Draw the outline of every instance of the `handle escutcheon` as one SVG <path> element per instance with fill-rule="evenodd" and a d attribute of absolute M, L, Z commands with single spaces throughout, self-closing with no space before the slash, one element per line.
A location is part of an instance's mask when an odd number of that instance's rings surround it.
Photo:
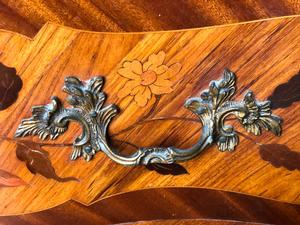
<path fill-rule="evenodd" d="M 239 102 L 231 101 L 235 91 L 236 75 L 226 68 L 223 73 L 223 77 L 219 80 L 211 82 L 208 89 L 203 91 L 200 97 L 195 97 L 187 99 L 184 106 L 196 114 L 203 125 L 202 132 L 199 140 L 195 145 L 188 149 L 181 149 L 173 147 L 152 147 L 140 148 L 133 154 L 129 156 L 124 156 L 110 146 L 106 138 L 108 124 L 117 113 L 117 107 L 113 105 L 104 106 L 105 98 L 105 94 L 101 91 L 103 84 L 103 77 L 96 77 L 84 82 L 75 77 L 66 77 L 63 91 L 69 94 L 67 101 L 73 107 L 69 108 L 64 108 L 58 97 L 52 97 L 52 102 L 44 106 L 34 106 L 32 109 L 32 118 L 23 119 L 16 132 L 14 137 L 21 137 L 31 135 L 36 135 L 43 140 L 47 138 L 55 139 L 67 130 L 69 121 L 77 121 L 82 127 L 83 133 L 76 138 L 73 144 L 73 151 L 70 158 L 74 160 L 82 156 L 88 161 L 99 151 L 103 152 L 114 161 L 125 166 L 146 165 L 153 163 L 163 163 L 168 164 L 191 159 L 196 156 L 214 142 L 216 142 L 220 151 L 232 151 L 238 143 L 238 136 L 231 125 L 225 125 L 225 120 L 228 115 L 233 115 L 237 118 L 247 131 L 260 136 L 262 128 L 279 136 L 281 133 L 281 118 L 271 114 L 270 101 L 261 102 L 256 100 L 254 95 L 250 90 L 246 93 L 243 100 Z"/>

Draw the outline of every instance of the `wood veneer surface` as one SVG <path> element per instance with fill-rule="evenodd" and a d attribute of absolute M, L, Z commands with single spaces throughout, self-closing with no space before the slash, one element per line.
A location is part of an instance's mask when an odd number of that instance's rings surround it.
<path fill-rule="evenodd" d="M 0 28 L 15 31 L 33 37 L 45 23 L 51 22 L 76 28 L 97 31 L 123 32 L 138 31 L 169 30 L 199 27 L 248 21 L 267 18 L 300 14 L 300 0 L 208 0 L 142 0 L 130 0 L 126 1 L 122 0 L 80 0 L 63 0 L 0 0 Z"/>
<path fill-rule="evenodd" d="M 235 221 L 230 221 L 214 220 L 210 220 L 185 219 L 181 220 L 175 220 L 151 221 L 144 221 L 129 223 L 122 223 L 117 225 L 260 225 L 258 224 L 262 225 L 262 223 L 254 223 Z"/>
<path fill-rule="evenodd" d="M 140 224 L 138 221 L 145 221 L 140 223 L 143 224 L 217 224 L 253 224 L 257 223 L 269 224 L 288 225 L 299 224 L 300 218 L 300 206 L 292 204 L 279 202 L 258 197 L 235 193 L 208 189 L 196 188 L 158 188 L 153 189 L 134 191 L 113 196 L 96 202 L 89 206 L 85 206 L 77 202 L 69 201 L 59 206 L 39 212 L 29 214 L 14 216 L 0 217 L 0 223 L 7 225 L 41 225 L 45 224 L 50 225 L 57 225 L 66 224 L 81 225 L 108 224 L 125 223 Z"/>
<path fill-rule="evenodd" d="M 0 31 L 0 60 L 4 65 L 15 68 L 23 83 L 15 103 L 0 113 L 1 138 L 0 149 L 0 164 L 2 169 L 18 176 L 27 184 L 16 187 L 2 188 L 0 194 L 1 203 L 0 208 L 1 215 L 6 215 L 35 212 L 59 205 L 72 199 L 87 204 L 117 193 L 147 188 L 184 186 L 203 187 L 244 193 L 296 204 L 300 203 L 299 144 L 299 122 L 300 114 L 298 93 L 300 24 L 299 17 L 287 17 L 251 23 L 184 31 L 144 33 L 134 34 L 116 34 L 89 32 L 48 24 L 43 27 L 33 40 L 7 31 Z M 184 100 L 192 96 L 198 96 L 203 89 L 207 88 L 210 81 L 220 77 L 226 66 L 236 73 L 238 77 L 236 99 L 242 99 L 244 92 L 249 89 L 253 90 L 259 100 L 271 98 L 275 106 L 274 113 L 283 117 L 283 136 L 277 137 L 266 131 L 260 138 L 248 135 L 240 137 L 240 143 L 235 152 L 222 153 L 213 146 L 194 159 L 180 164 L 189 172 L 178 176 L 159 174 L 144 167 L 129 168 L 116 164 L 100 153 L 89 163 L 82 160 L 70 161 L 71 144 L 75 136 L 80 133 L 80 128 L 73 123 L 67 133 L 54 142 L 42 142 L 37 138 L 13 139 L 14 133 L 22 118 L 31 116 L 31 106 L 48 103 L 53 94 L 64 100 L 67 95 L 61 91 L 65 76 L 75 75 L 84 80 L 100 74 L 106 79 L 104 89 L 108 97 L 107 102 L 117 104 L 120 108 L 120 112 L 109 128 L 113 143 L 122 151 L 127 151 L 130 147 L 129 142 L 139 146 L 168 146 L 189 147 L 197 141 L 201 128 L 200 124 L 193 121 L 195 117 L 183 107 Z M 120 69 L 126 67 L 125 61 L 144 64 L 150 60 L 157 61 L 166 66 L 168 72 L 173 73 L 164 93 L 158 99 L 152 91 L 146 95 L 134 94 L 128 84 L 129 80 Z M 16 158 L 16 151 L 37 151 L 41 150 L 49 152 L 35 166 L 36 175 L 29 171 L 25 163 Z M 72 177 L 73 181 L 63 182 L 50 174 L 52 165 L 58 177 Z M 232 122 L 240 131 L 245 133 L 237 122 Z"/>

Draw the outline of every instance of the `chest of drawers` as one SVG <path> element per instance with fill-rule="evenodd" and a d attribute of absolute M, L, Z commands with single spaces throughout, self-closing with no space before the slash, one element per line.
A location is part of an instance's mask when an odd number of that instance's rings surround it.
<path fill-rule="evenodd" d="M 245 23 L 178 31 L 135 33 L 104 33 L 78 30 L 49 23 L 45 25 L 33 39 L 4 30 L 0 31 L 0 87 L 1 91 L 0 132 L 0 185 L 0 214 L 4 224 L 59 224 L 63 223 L 84 224 L 127 222 L 142 220 L 183 219 L 220 219 L 259 223 L 297 224 L 300 220 L 300 177 L 299 114 L 300 87 L 299 63 L 300 19 L 296 16 Z M 198 142 L 197 150 L 189 150 Z M 223 113 L 227 110 L 229 116 L 223 118 Z M 67 122 L 68 118 L 80 123 Z M 22 123 L 22 119 L 32 117 Z"/>

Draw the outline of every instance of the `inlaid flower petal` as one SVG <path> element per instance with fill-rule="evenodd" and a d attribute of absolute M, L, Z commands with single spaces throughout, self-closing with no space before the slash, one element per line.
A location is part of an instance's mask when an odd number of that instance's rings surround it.
<path fill-rule="evenodd" d="M 119 91 L 117 95 L 119 98 L 123 98 L 130 94 L 134 88 L 140 85 L 140 82 L 135 80 L 130 80 L 126 82 L 123 88 Z"/>
<path fill-rule="evenodd" d="M 149 56 L 147 61 L 143 64 L 135 58 L 133 61 L 127 61 L 123 63 L 123 67 L 118 70 L 118 73 L 123 77 L 129 79 L 123 88 L 119 90 L 118 97 L 120 98 L 124 98 L 128 96 L 133 96 L 134 101 L 138 106 L 142 107 L 146 106 L 149 100 L 153 95 L 160 95 L 172 92 L 173 90 L 174 78 L 181 68 L 181 63 L 174 63 L 169 66 L 163 64 L 165 59 L 166 54 L 164 51 L 160 51 L 156 54 L 154 53 Z"/>
<path fill-rule="evenodd" d="M 144 107 L 151 98 L 151 93 L 149 88 L 148 87 L 144 87 L 140 89 L 139 89 L 138 93 L 134 96 L 134 99 L 137 104 L 141 107 Z"/>
<path fill-rule="evenodd" d="M 165 72 L 160 75 L 158 75 L 162 78 L 166 79 L 170 79 L 174 77 L 175 77 L 176 73 L 177 75 L 180 70 L 181 70 L 182 66 L 180 63 L 175 63 L 170 66 L 168 68 Z"/>
<path fill-rule="evenodd" d="M 157 67 L 154 69 L 154 71 L 157 75 L 161 75 L 167 72 L 169 68 L 169 67 L 165 65 L 161 65 Z"/>
<path fill-rule="evenodd" d="M 173 83 L 169 80 L 167 79 L 161 78 L 163 77 L 158 77 L 155 82 L 154 85 L 159 86 L 160 86 L 169 87 L 167 86 L 171 87 Z"/>
<path fill-rule="evenodd" d="M 150 88 L 153 94 L 158 95 L 166 94 L 171 92 L 174 90 L 169 86 L 157 86 L 154 84 L 149 86 L 151 87 Z"/>
<path fill-rule="evenodd" d="M 144 72 L 148 70 L 152 70 L 155 71 L 155 69 L 159 66 L 163 64 L 165 58 L 165 54 L 166 55 L 164 51 L 160 51 L 160 52 L 156 54 L 152 54 L 149 56 L 148 61 L 143 64 L 143 70 Z"/>
<path fill-rule="evenodd" d="M 123 67 L 118 70 L 118 73 L 122 76 L 129 79 L 139 79 L 140 76 L 139 76 L 142 72 L 142 63 L 137 60 L 136 60 L 131 61 L 133 62 L 127 61 L 123 63 Z"/>

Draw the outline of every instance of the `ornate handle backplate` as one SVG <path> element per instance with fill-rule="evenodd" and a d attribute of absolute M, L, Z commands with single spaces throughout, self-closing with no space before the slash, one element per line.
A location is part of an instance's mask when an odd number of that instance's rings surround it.
<path fill-rule="evenodd" d="M 225 120 L 228 115 L 233 115 L 237 118 L 247 131 L 260 136 L 262 127 L 278 136 L 281 134 L 281 119 L 271 113 L 270 105 L 269 101 L 260 102 L 256 100 L 252 92 L 248 91 L 242 101 L 238 102 L 231 100 L 235 92 L 235 86 L 236 78 L 235 74 L 227 69 L 225 69 L 221 80 L 211 82 L 208 89 L 203 91 L 200 97 L 195 97 L 187 99 L 184 106 L 196 114 L 203 125 L 202 133 L 198 142 L 190 148 L 186 149 L 181 149 L 173 147 L 150 147 L 140 148 L 133 154 L 128 156 L 124 156 L 110 146 L 106 138 L 107 127 L 111 120 L 117 113 L 117 107 L 113 105 L 104 106 L 105 95 L 101 90 L 103 83 L 103 77 L 96 77 L 84 82 L 75 77 L 66 77 L 63 91 L 69 94 L 67 101 L 73 107 L 69 108 L 64 108 L 58 97 L 52 97 L 52 102 L 44 106 L 34 106 L 32 109 L 32 118 L 23 119 L 16 132 L 15 137 L 32 135 L 36 135 L 43 140 L 47 138 L 55 139 L 67 130 L 69 121 L 77 121 L 82 127 L 82 134 L 76 138 L 73 144 L 73 151 L 70 159 L 75 160 L 82 155 L 88 162 L 97 152 L 101 151 L 114 161 L 120 164 L 128 166 L 143 165 L 147 165 L 153 163 L 162 163 L 169 164 L 181 161 L 185 161 L 193 158 L 213 143 L 216 142 L 220 151 L 232 151 L 238 143 L 238 136 L 231 125 L 225 125 Z"/>

